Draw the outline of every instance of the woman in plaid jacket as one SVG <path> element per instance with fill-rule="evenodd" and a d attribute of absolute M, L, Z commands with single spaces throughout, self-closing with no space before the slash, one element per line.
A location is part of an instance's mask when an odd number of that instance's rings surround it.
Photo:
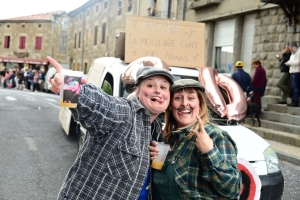
<path fill-rule="evenodd" d="M 171 149 L 168 154 L 162 170 L 158 170 L 152 169 L 152 195 L 154 200 L 172 200 L 195 199 L 217 200 L 224 199 L 238 199 L 240 194 L 241 186 L 241 175 L 238 169 L 237 157 L 237 148 L 234 141 L 231 138 L 228 133 L 220 129 L 209 121 L 208 111 L 204 96 L 204 87 L 197 81 L 189 79 L 182 79 L 175 82 L 170 88 L 171 98 L 169 107 L 166 111 L 166 123 L 164 131 L 164 141 L 170 145 Z M 150 148 L 152 154 L 153 149 Z"/>

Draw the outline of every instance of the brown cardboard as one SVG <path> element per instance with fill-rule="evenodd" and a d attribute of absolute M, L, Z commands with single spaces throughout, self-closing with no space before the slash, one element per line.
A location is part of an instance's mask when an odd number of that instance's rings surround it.
<path fill-rule="evenodd" d="M 166 62 L 170 66 L 174 66 L 190 68 L 200 68 L 205 66 L 205 24 L 201 23 L 182 21 L 151 17 L 147 17 L 127 16 L 126 21 L 125 62 L 129 63 L 141 57 L 148 56 L 153 56 L 158 57 Z"/>
<path fill-rule="evenodd" d="M 117 58 L 121 58 L 119 59 L 124 60 L 125 52 L 125 32 L 120 32 L 117 42 L 117 46 L 115 47 L 117 47 L 115 57 Z"/>

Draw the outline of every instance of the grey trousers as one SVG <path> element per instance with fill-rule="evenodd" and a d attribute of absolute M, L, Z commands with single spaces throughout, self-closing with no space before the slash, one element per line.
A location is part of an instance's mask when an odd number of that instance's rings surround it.
<path fill-rule="evenodd" d="M 290 86 L 289 80 L 290 74 L 286 72 L 282 72 L 278 81 L 277 86 L 279 88 L 282 90 L 282 101 L 287 101 L 287 97 L 289 96 L 290 88 L 289 84 Z"/>

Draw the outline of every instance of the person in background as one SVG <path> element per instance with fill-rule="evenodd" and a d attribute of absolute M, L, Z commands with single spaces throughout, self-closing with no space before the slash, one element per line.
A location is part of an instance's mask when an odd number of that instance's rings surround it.
<path fill-rule="evenodd" d="M 147 200 L 148 198 L 150 179 L 150 160 L 149 145 L 153 138 L 160 134 L 162 125 L 157 116 L 166 110 L 170 101 L 170 86 L 173 82 L 173 77 L 170 72 L 162 68 L 150 67 L 142 67 L 137 71 L 136 78 L 137 76 L 135 95 L 131 100 L 119 97 L 111 96 L 99 88 L 89 83 L 83 84 L 81 87 L 76 108 L 71 108 L 72 115 L 76 118 L 87 131 L 84 142 L 78 153 L 74 163 L 66 176 L 58 196 L 58 200 L 89 199 L 132 199 Z M 49 62 L 53 65 L 58 72 L 50 82 L 52 86 L 51 91 L 55 93 L 59 93 L 62 82 L 61 77 L 62 67 L 52 58 L 48 57 Z"/>
<path fill-rule="evenodd" d="M 29 85 L 28 80 L 28 68 L 25 68 L 23 76 L 24 82 L 25 87 L 24 90 L 28 90 L 29 87 L 27 86 Z"/>
<path fill-rule="evenodd" d="M 266 71 L 265 70 L 261 65 L 261 63 L 259 60 L 255 60 L 252 62 L 252 66 L 253 66 L 255 70 L 252 82 L 252 86 L 254 103 L 256 103 L 258 107 L 259 112 L 258 113 L 260 116 L 262 107 L 261 101 L 261 97 L 264 96 L 265 91 L 267 83 Z"/>
<path fill-rule="evenodd" d="M 44 69 L 41 69 L 39 75 L 39 82 L 38 80 L 39 84 L 39 91 L 42 92 L 43 92 L 44 88 L 44 86 L 45 78 L 46 74 Z"/>
<path fill-rule="evenodd" d="M 250 96 L 249 95 L 252 90 L 252 82 L 251 78 L 249 74 L 243 70 L 243 67 L 244 65 L 242 61 L 237 61 L 236 64 L 237 71 L 232 74 L 232 78 L 239 84 L 242 89 L 245 94 L 246 92 L 246 96 Z"/>
<path fill-rule="evenodd" d="M 5 86 L 5 80 L 6 68 L 7 67 L 3 66 L 0 72 L 0 85 L 3 89 Z"/>
<path fill-rule="evenodd" d="M 286 106 L 294 107 L 298 107 L 299 105 L 298 101 L 299 95 L 299 82 L 300 64 L 300 52 L 297 43 L 294 42 L 290 44 L 291 55 L 289 61 L 288 61 L 284 64 L 289 67 L 290 78 L 292 89 L 292 102 Z"/>
<path fill-rule="evenodd" d="M 33 83 L 32 92 L 38 92 L 39 88 L 38 79 L 39 81 L 39 71 L 38 70 L 34 70 L 32 71 L 33 75 L 32 81 Z"/>
<path fill-rule="evenodd" d="M 282 51 L 282 57 L 281 57 L 278 55 L 276 55 L 277 60 L 280 62 L 280 68 L 281 74 L 277 84 L 277 87 L 281 89 L 282 93 L 281 101 L 277 104 L 287 104 L 287 98 L 290 92 L 289 83 L 290 76 L 289 72 L 289 68 L 285 63 L 290 60 L 291 53 L 289 48 L 289 44 L 288 43 Z"/>
<path fill-rule="evenodd" d="M 152 169 L 152 197 L 156 200 L 173 199 L 171 200 L 194 199 L 238 199 L 242 185 L 242 176 L 238 169 L 237 156 L 237 148 L 235 143 L 227 132 L 223 131 L 214 124 L 210 122 L 208 109 L 205 100 L 204 87 L 197 81 L 190 79 L 182 79 L 174 82 L 170 89 L 171 97 L 169 108 L 165 112 L 165 126 L 163 136 L 164 143 L 170 144 L 171 150 L 168 154 L 161 170 Z M 149 147 L 151 154 L 151 160 L 155 159 L 155 147 L 158 143 L 153 141 L 151 147 Z"/>
<path fill-rule="evenodd" d="M 22 90 L 23 88 L 24 73 L 24 69 L 22 67 L 21 71 L 18 71 L 17 77 L 18 75 L 18 80 L 17 89 L 18 89 Z"/>

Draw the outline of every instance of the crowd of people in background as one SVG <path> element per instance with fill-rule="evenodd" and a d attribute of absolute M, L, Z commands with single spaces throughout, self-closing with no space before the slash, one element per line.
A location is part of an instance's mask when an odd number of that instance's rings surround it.
<path fill-rule="evenodd" d="M 16 66 L 12 69 L 7 69 L 6 67 L 2 67 L 1 71 L 0 72 L 0 87 L 3 88 L 22 90 L 30 91 L 35 92 L 41 91 L 41 93 L 44 89 L 45 76 L 46 74 L 44 70 L 42 69 L 39 70 L 30 68 L 24 68 L 20 69 Z"/>

